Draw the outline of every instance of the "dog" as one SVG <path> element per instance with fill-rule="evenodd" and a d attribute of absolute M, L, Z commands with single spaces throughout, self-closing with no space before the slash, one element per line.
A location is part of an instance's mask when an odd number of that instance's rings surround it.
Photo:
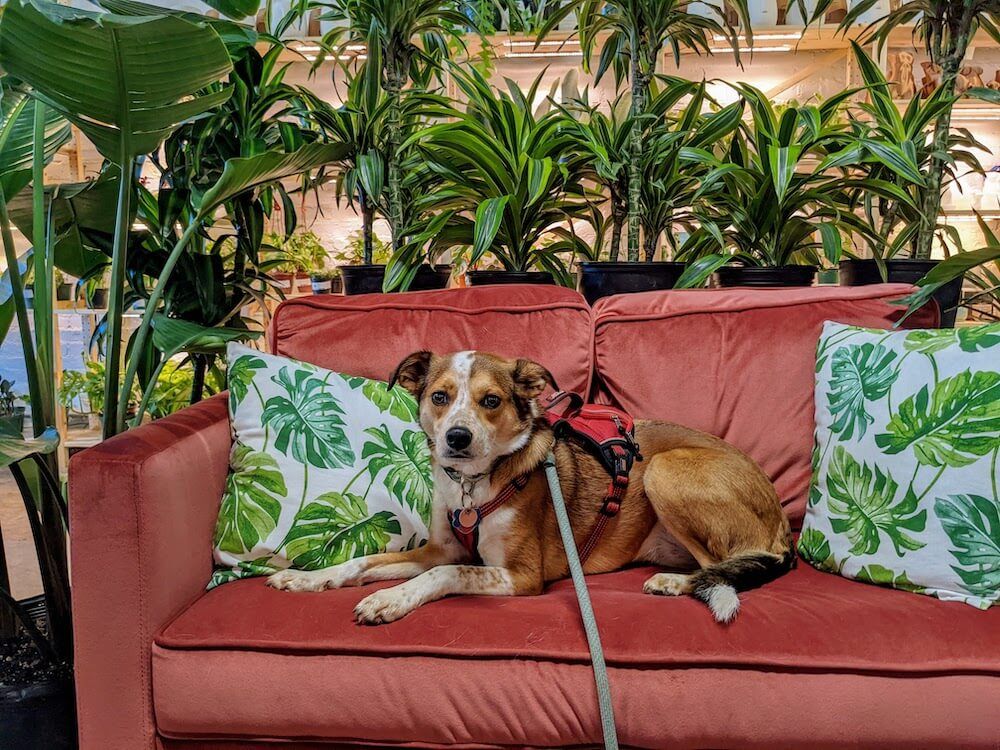
<path fill-rule="evenodd" d="M 418 399 L 420 420 L 431 450 L 435 486 L 427 544 L 413 550 L 370 555 L 317 571 L 285 570 L 269 577 L 268 586 L 291 591 L 315 591 L 393 579 L 410 579 L 365 597 L 354 610 L 359 624 L 380 624 L 395 621 L 422 605 L 450 595 L 536 595 L 546 583 L 567 577 L 569 572 L 542 465 L 551 450 L 578 545 L 589 536 L 607 492 L 609 477 L 597 459 L 572 439 L 557 439 L 538 400 L 547 387 L 558 390 L 554 377 L 539 363 L 473 351 L 438 356 L 421 350 L 403 359 L 390 379 L 390 387 L 397 383 Z M 621 510 L 608 525 L 583 568 L 587 574 L 610 572 L 641 561 L 676 571 L 656 573 L 644 583 L 644 592 L 657 595 L 690 595 L 706 603 L 717 621 L 728 624 L 740 609 L 739 592 L 767 583 L 791 569 L 795 559 L 789 524 L 768 477 L 751 459 L 719 438 L 668 422 L 637 421 L 634 434 L 645 459 L 633 464 Z M 482 507 L 517 478 L 518 489 L 508 501 L 480 521 L 478 543 L 479 564 L 451 530 L 452 510 Z"/>

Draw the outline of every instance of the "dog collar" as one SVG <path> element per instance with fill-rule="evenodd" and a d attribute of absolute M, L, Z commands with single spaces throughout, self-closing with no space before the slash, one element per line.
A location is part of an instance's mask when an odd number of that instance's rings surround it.
<path fill-rule="evenodd" d="M 462 493 L 461 504 L 463 508 L 467 507 L 467 499 L 471 502 L 473 492 L 480 481 L 490 475 L 491 471 L 484 472 L 473 475 L 466 475 L 452 468 L 442 466 L 442 468 L 449 479 L 459 484 Z"/>
<path fill-rule="evenodd" d="M 525 474 L 516 477 L 499 491 L 496 496 L 486 503 L 477 507 L 462 507 L 449 512 L 449 518 L 453 533 L 456 538 L 476 562 L 482 562 L 478 552 L 479 527 L 484 518 L 488 516 L 513 497 L 516 493 L 527 485 L 529 475 Z M 463 502 L 465 490 L 463 486 Z M 479 475 L 479 479 L 486 475 Z"/>

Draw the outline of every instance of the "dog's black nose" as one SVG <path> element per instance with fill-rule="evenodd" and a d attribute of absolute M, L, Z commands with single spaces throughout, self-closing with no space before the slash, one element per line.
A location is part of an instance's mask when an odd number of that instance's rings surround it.
<path fill-rule="evenodd" d="M 472 442 L 472 434 L 470 430 L 464 427 L 452 427 L 446 433 L 446 442 L 449 448 L 456 451 L 466 450 Z"/>

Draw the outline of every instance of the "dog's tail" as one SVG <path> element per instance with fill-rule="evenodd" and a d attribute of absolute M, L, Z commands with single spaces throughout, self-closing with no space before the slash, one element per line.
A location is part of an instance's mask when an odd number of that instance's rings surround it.
<path fill-rule="evenodd" d="M 718 622 L 729 623 L 739 611 L 740 603 L 738 592 L 758 587 L 775 579 L 794 567 L 795 557 L 794 547 L 781 554 L 754 552 L 741 554 L 701 569 L 692 574 L 689 581 L 691 595 L 707 604 Z"/>

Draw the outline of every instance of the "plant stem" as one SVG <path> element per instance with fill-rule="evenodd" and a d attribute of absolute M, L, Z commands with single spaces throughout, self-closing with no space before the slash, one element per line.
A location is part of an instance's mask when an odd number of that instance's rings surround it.
<path fill-rule="evenodd" d="M 202 400 L 204 392 L 205 378 L 208 363 L 205 355 L 199 354 L 192 354 L 193 373 L 190 403 L 195 404 Z"/>
<path fill-rule="evenodd" d="M 403 215 L 401 181 L 398 154 L 401 141 L 401 93 L 405 74 L 398 72 L 399 62 L 391 61 L 387 67 L 385 88 L 388 98 L 387 118 L 388 134 L 387 167 L 388 174 L 389 212 L 393 249 L 398 250 L 402 243 Z"/>
<path fill-rule="evenodd" d="M 53 319 L 52 286 L 54 277 L 50 248 L 46 236 L 46 222 L 44 189 L 46 106 L 36 99 L 34 106 L 32 178 L 32 232 L 34 272 L 34 314 L 38 386 L 38 402 L 32 401 L 32 426 L 36 435 L 55 422 L 55 405 L 53 359 Z"/>
<path fill-rule="evenodd" d="M 609 256 L 609 261 L 613 262 L 617 262 L 620 255 L 621 235 L 625 220 L 625 215 L 613 209 L 612 224 L 612 229 L 611 246 Z"/>
<path fill-rule="evenodd" d="M 105 405 L 105 416 L 102 436 L 106 439 L 124 430 L 124 414 L 127 410 L 127 390 L 119 391 L 121 363 L 126 258 L 131 218 L 131 206 L 133 187 L 134 158 L 123 154 L 120 160 L 120 179 L 117 203 L 116 225 L 113 244 L 108 315 L 108 345 L 106 359 L 106 375 L 104 401 Z"/>
<path fill-rule="evenodd" d="M 936 121 L 932 144 L 932 155 L 930 163 L 928 184 L 924 191 L 921 202 L 920 223 L 914 255 L 918 259 L 930 259 L 932 251 L 933 241 L 941 206 L 941 193 L 944 169 L 946 165 L 945 156 L 951 124 L 954 102 L 942 111 Z M 931 47 L 933 53 L 932 62 L 938 63 L 942 70 L 942 85 L 946 97 L 950 99 L 954 94 L 958 72 L 967 52 L 973 18 L 973 0 L 964 0 L 962 14 L 957 27 L 950 29 L 946 51 L 941 41 L 942 31 L 940 24 L 936 25 Z"/>
<path fill-rule="evenodd" d="M 0 607 L 0 641 L 8 640 L 16 635 L 17 627 L 17 623 L 14 612 L 9 607 Z M 0 527 L 0 590 L 10 590 L 10 584 L 8 568 L 5 553 L 3 538 L 2 527 Z"/>
<path fill-rule="evenodd" d="M 360 199 L 362 214 L 363 259 L 364 263 L 369 265 L 373 263 L 373 233 L 374 211 L 373 207 L 366 193 L 362 190 L 360 193 Z"/>
<path fill-rule="evenodd" d="M 164 367 L 169 360 L 169 357 L 163 357 L 152 373 L 146 387 L 132 423 L 133 427 L 140 425 L 154 391 L 159 377 Z"/>
<path fill-rule="evenodd" d="M 171 252 L 161 271 L 155 287 L 150 295 L 140 323 L 135 333 L 132 355 L 129 359 L 118 403 L 118 412 L 123 422 L 127 409 L 128 399 L 140 362 L 142 352 L 151 327 L 151 320 L 162 297 L 168 280 L 182 253 L 200 225 L 200 221 L 194 220 L 183 233 Z M 120 430 L 124 429 L 123 423 Z"/>
<path fill-rule="evenodd" d="M 631 69 L 631 94 L 630 113 L 633 120 L 631 127 L 629 149 L 630 153 L 628 187 L 628 239 L 627 252 L 629 262 L 638 262 L 640 253 L 641 202 L 641 168 L 640 164 L 643 147 L 642 125 L 637 119 L 645 110 L 645 102 L 648 83 L 641 71 L 638 34 L 633 30 L 630 45 Z"/>

